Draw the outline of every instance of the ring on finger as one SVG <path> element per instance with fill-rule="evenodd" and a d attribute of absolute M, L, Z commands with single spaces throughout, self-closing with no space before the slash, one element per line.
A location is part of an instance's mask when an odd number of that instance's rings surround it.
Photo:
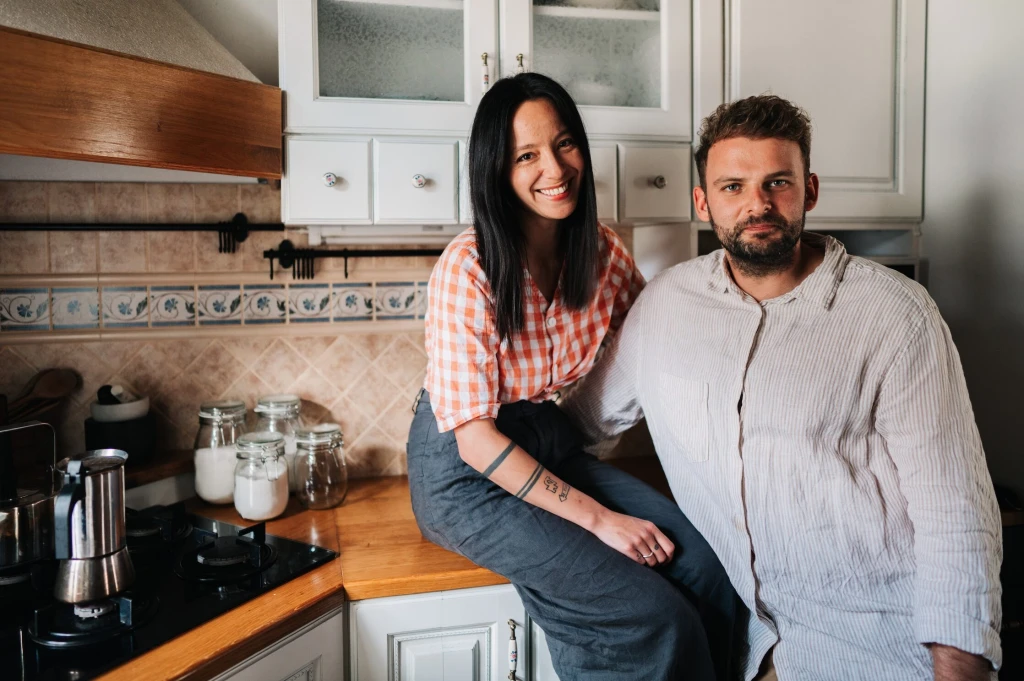
<path fill-rule="evenodd" d="M 642 559 L 646 559 L 652 557 L 654 554 L 653 550 L 650 554 L 645 554 L 647 555 L 641 554 L 638 553 Z"/>

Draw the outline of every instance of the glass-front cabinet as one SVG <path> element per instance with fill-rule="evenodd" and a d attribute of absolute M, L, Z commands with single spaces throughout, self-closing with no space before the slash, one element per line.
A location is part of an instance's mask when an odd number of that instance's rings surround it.
<path fill-rule="evenodd" d="M 686 0 L 322 0 L 320 0 L 280 0 L 279 9 L 281 87 L 286 91 L 286 133 L 468 134 L 477 103 L 490 82 L 523 69 L 548 74 L 566 86 L 582 108 L 589 133 L 627 139 L 660 139 L 683 141 L 690 139 L 690 1 Z"/>
<path fill-rule="evenodd" d="M 497 76 L 497 0 L 280 0 L 279 5 L 279 53 L 281 86 L 286 92 L 286 132 L 392 133 L 427 132 L 467 132 L 487 79 Z"/>
<path fill-rule="evenodd" d="M 690 2 L 686 0 L 509 0 L 502 4 L 501 33 L 502 63 L 550 75 L 564 85 L 580 106 L 590 134 L 615 136 L 620 139 L 643 138 L 689 139 L 691 127 L 690 85 Z"/>

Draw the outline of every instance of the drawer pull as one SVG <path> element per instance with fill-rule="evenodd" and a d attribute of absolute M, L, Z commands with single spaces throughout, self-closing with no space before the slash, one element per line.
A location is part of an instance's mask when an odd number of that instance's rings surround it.
<path fill-rule="evenodd" d="M 322 176 L 323 182 L 326 187 L 332 187 L 336 185 L 338 181 L 338 177 L 334 173 L 328 172 Z"/>
<path fill-rule="evenodd" d="M 663 189 L 667 186 L 667 182 L 666 178 L 662 175 L 658 175 L 651 180 L 651 185 L 658 189 Z"/>
<path fill-rule="evenodd" d="M 516 677 L 518 653 L 517 648 L 517 643 L 515 635 L 516 625 L 514 620 L 508 619 L 508 625 L 510 628 L 509 651 L 509 673 L 507 677 L 509 681 L 515 681 Z"/>
<path fill-rule="evenodd" d="M 482 55 L 482 91 L 485 92 L 489 89 L 490 80 L 488 62 L 488 53 L 484 52 Z"/>
<path fill-rule="evenodd" d="M 411 180 L 412 185 L 416 188 L 422 188 L 426 186 L 427 182 L 427 178 L 420 174 L 415 174 Z"/>
<path fill-rule="evenodd" d="M 516 55 L 517 66 L 515 68 L 515 73 L 520 74 L 525 72 L 525 67 L 523 61 L 525 56 L 521 53 Z"/>

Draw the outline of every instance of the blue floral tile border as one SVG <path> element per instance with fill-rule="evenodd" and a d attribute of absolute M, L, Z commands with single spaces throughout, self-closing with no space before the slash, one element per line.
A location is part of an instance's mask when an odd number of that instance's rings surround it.
<path fill-rule="evenodd" d="M 372 320 L 374 316 L 374 285 L 366 283 L 354 284 L 335 283 L 333 287 L 334 302 L 332 315 L 335 322 Z"/>
<path fill-rule="evenodd" d="M 0 289 L 0 332 L 135 329 L 139 328 L 168 329 L 179 327 L 308 323 L 325 324 L 354 321 L 367 322 L 423 319 L 426 312 L 427 282 L 360 282 L 206 285 L 175 284 L 146 286 L 142 285 L 42 287 L 16 286 Z"/>
<path fill-rule="evenodd" d="M 84 329 L 97 328 L 99 324 L 99 290 L 95 287 L 87 288 L 53 288 L 51 294 L 51 312 L 52 322 L 54 330 L 73 329 Z"/>
<path fill-rule="evenodd" d="M 417 284 L 413 282 L 377 282 L 375 290 L 375 301 L 376 315 L 378 319 L 415 319 L 418 306 L 418 297 Z"/>
<path fill-rule="evenodd" d="M 328 284 L 291 284 L 288 291 L 289 315 L 289 322 L 329 322 L 331 313 L 331 290 Z"/>
<path fill-rule="evenodd" d="M 12 288 L 0 290 L 0 331 L 31 331 L 50 330 L 50 307 L 49 290 L 45 288 Z"/>
<path fill-rule="evenodd" d="M 188 286 L 152 286 L 150 290 L 150 313 L 152 327 L 194 326 L 196 322 L 196 300 L 194 287 Z"/>
<path fill-rule="evenodd" d="M 197 307 L 198 321 L 200 325 L 218 325 L 241 324 L 242 316 L 241 304 L 242 300 L 241 286 L 199 286 Z"/>
<path fill-rule="evenodd" d="M 107 328 L 128 328 L 147 327 L 149 323 L 149 297 L 145 286 L 127 286 L 123 287 L 103 287 L 102 292 L 103 326 Z"/>
<path fill-rule="evenodd" d="M 274 285 L 251 287 L 247 284 L 244 288 L 243 324 L 252 324 L 285 323 L 287 316 L 287 294 L 282 285 Z"/>

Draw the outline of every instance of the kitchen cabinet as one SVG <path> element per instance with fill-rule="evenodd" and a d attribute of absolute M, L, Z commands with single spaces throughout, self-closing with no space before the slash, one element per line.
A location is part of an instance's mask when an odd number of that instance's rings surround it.
<path fill-rule="evenodd" d="M 468 134 L 477 103 L 490 82 L 523 68 L 550 75 L 563 83 L 581 106 L 589 134 L 637 138 L 690 139 L 690 0 L 466 0 L 289 0 L 279 3 L 279 54 L 281 87 L 286 91 L 285 133 L 398 134 Z"/>
<path fill-rule="evenodd" d="M 528 681 L 530 666 L 530 640 L 525 611 L 517 593 L 511 585 L 464 589 L 417 595 L 370 599 L 352 603 L 350 607 L 350 660 L 352 681 L 495 681 L 509 679 L 509 619 L 515 623 L 518 655 L 516 679 Z"/>
<path fill-rule="evenodd" d="M 213 681 L 344 681 L 344 610 L 336 610 L 276 643 L 217 677 Z"/>
<path fill-rule="evenodd" d="M 560 681 L 554 669 L 546 641 L 546 637 L 542 629 L 531 618 L 530 623 L 530 639 L 531 681 Z"/>
<path fill-rule="evenodd" d="M 694 104 L 696 125 L 720 103 L 767 91 L 791 99 L 809 112 L 814 128 L 810 168 L 821 178 L 820 200 L 810 217 L 814 220 L 876 221 L 921 221 L 923 213 L 923 169 L 926 0 L 863 0 L 856 3 L 814 0 L 788 0 L 784 3 L 742 2 L 735 0 L 694 0 L 695 79 Z"/>

